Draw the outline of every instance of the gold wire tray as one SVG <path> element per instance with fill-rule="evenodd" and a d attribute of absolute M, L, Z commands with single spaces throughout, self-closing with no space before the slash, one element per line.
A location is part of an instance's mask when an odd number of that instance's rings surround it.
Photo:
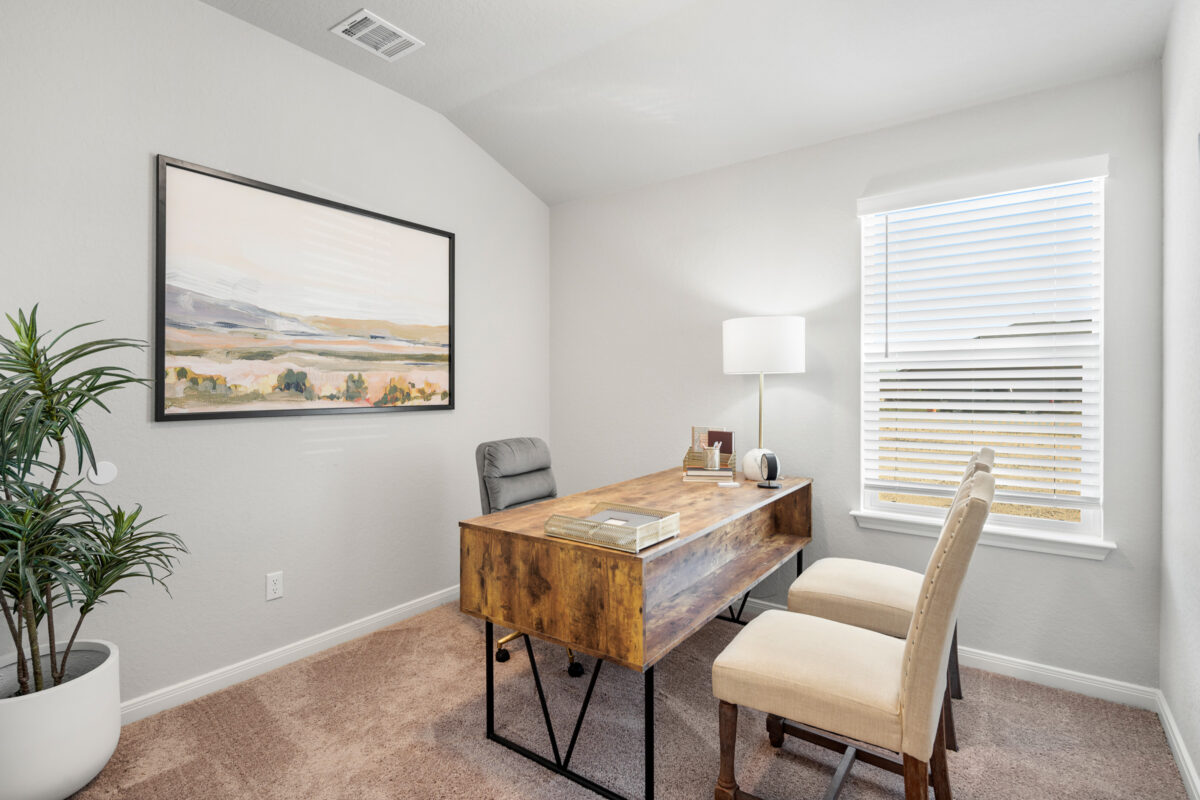
<path fill-rule="evenodd" d="M 605 502 L 601 502 L 594 507 L 589 518 L 580 518 L 554 514 L 545 522 L 545 532 L 548 536 L 572 540 L 633 553 L 657 543 L 678 536 L 680 513 Z M 610 516 L 617 518 L 622 516 L 633 517 L 636 524 L 599 520 L 594 517 L 605 516 L 605 512 L 617 512 Z M 636 518 L 653 518 L 642 521 Z"/>
<path fill-rule="evenodd" d="M 704 453 L 693 451 L 689 449 L 685 453 L 682 465 L 686 468 L 706 468 L 706 459 Z M 729 454 L 723 453 L 720 456 L 720 469 L 734 469 L 736 472 L 736 454 L 732 453 Z"/>

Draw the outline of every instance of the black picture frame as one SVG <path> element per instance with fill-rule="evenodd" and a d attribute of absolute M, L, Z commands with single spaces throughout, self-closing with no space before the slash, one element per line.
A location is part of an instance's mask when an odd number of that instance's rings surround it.
<path fill-rule="evenodd" d="M 156 275 L 154 421 L 165 422 L 243 418 L 366 413 L 384 413 L 396 411 L 447 411 L 455 408 L 454 379 L 454 302 L 455 234 L 450 232 L 214 169 L 160 154 L 156 156 L 157 191 L 156 206 Z M 303 407 L 303 403 L 292 402 L 292 408 L 240 408 L 233 403 L 228 410 L 169 411 L 167 401 L 172 398 L 168 392 L 168 252 L 168 186 L 171 170 L 178 170 L 292 199 L 334 211 L 359 216 L 432 236 L 445 238 L 447 307 L 445 343 L 409 342 L 445 350 L 446 386 L 434 385 L 442 391 L 428 397 L 421 395 L 422 402 L 400 402 L 385 405 L 363 404 L 336 406 Z M 430 384 L 419 388 L 410 383 L 415 392 L 423 392 Z M 414 359 L 426 355 L 436 359 L 437 354 L 412 354 Z M 242 388 L 229 383 L 221 389 Z M 312 401 L 319 403 L 327 398 L 315 397 Z M 371 335 L 367 339 L 390 338 Z M 361 382 L 365 371 L 360 371 L 358 377 Z M 442 402 L 428 402 L 431 397 Z"/>

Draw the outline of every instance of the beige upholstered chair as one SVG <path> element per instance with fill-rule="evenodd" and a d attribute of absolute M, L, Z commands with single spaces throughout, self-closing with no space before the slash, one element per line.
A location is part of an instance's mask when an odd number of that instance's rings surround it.
<path fill-rule="evenodd" d="M 715 660 L 712 673 L 714 695 L 720 700 L 720 770 L 715 792 L 716 800 L 754 798 L 737 787 L 734 771 L 737 709 L 744 705 L 767 712 L 771 744 L 781 746 L 785 733 L 843 749 L 847 753 L 834 780 L 843 779 L 862 742 L 898 754 L 894 761 L 864 751 L 862 759 L 904 775 L 906 800 L 927 799 L 931 774 L 937 800 L 951 800 L 946 761 L 942 708 L 946 684 L 946 667 L 961 586 L 993 498 L 995 482 L 991 473 L 978 471 L 969 479 L 947 517 L 923 579 L 917 604 L 904 639 L 814 616 L 777 610 L 767 611 L 748 624 Z"/>
<path fill-rule="evenodd" d="M 849 558 L 825 558 L 819 560 L 798 576 L 788 591 L 788 607 L 790 611 L 812 615 L 900 638 L 906 637 L 923 578 L 921 573 L 894 566 Z M 984 447 L 968 461 L 955 501 L 961 493 L 967 481 L 977 470 L 992 471 L 995 454 L 991 448 Z M 957 630 L 955 630 L 949 661 L 949 679 L 951 695 L 958 700 L 962 697 L 958 666 Z M 948 736 L 951 748 L 955 750 L 952 716 L 948 721 Z"/>

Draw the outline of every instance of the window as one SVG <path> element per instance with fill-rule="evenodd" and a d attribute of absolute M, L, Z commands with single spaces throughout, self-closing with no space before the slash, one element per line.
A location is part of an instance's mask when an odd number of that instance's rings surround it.
<path fill-rule="evenodd" d="M 862 446 L 863 510 L 941 521 L 969 455 L 984 444 L 996 450 L 997 493 L 988 528 L 1066 541 L 1081 537 L 1101 538 L 1102 293 L 1104 178 L 1092 178 L 862 215 Z"/>

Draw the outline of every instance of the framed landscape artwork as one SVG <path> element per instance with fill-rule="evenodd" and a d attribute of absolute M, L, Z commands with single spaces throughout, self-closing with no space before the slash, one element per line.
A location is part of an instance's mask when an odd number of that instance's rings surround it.
<path fill-rule="evenodd" d="M 161 156 L 158 160 L 157 263 L 156 420 L 453 409 L 453 234 Z"/>

